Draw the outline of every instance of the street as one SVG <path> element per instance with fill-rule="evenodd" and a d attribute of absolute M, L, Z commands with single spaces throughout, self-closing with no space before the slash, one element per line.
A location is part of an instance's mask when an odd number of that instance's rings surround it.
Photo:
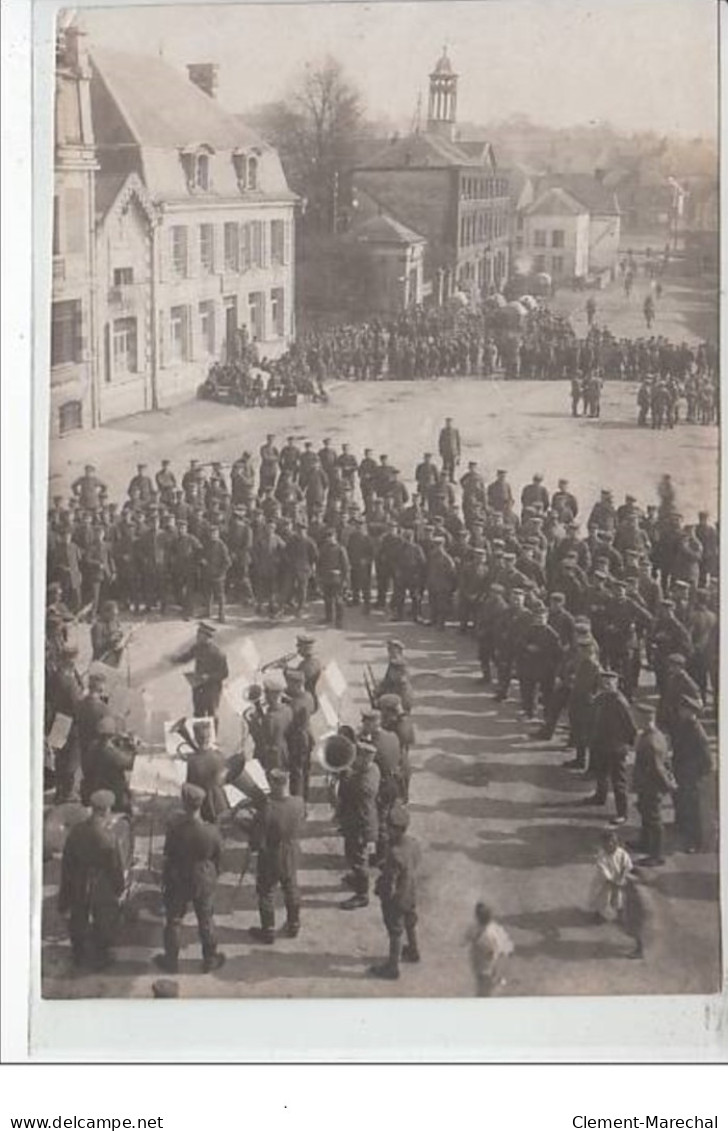
<path fill-rule="evenodd" d="M 403 968 L 400 982 L 383 984 L 367 977 L 367 966 L 386 954 L 386 938 L 376 898 L 366 910 L 341 913 L 343 858 L 319 777 L 303 846 L 303 924 L 300 936 L 265 948 L 249 942 L 245 930 L 257 921 L 253 875 L 238 884 L 242 848 L 229 846 L 217 902 L 220 941 L 229 961 L 215 976 L 201 976 L 195 922 L 187 921 L 179 981 L 181 996 L 469 996 L 474 992 L 463 940 L 477 899 L 489 900 L 515 942 L 504 995 L 707 992 L 717 988 L 719 954 L 717 855 L 670 855 L 667 866 L 647 876 L 649 940 L 644 961 L 625 960 L 632 943 L 615 927 L 592 925 L 585 909 L 592 863 L 607 814 L 577 807 L 591 784 L 563 769 L 563 733 L 547 744 L 529 740 L 512 691 L 509 703 L 498 705 L 478 681 L 473 641 L 450 628 L 446 633 L 349 610 L 343 633 L 320 627 L 320 602 L 306 615 L 324 663 L 335 657 L 349 685 L 341 716 L 353 722 L 365 701 L 362 667 L 368 661 L 381 673 L 389 633 L 402 637 L 414 678 L 418 740 L 413 756 L 412 833 L 421 841 L 424 862 L 420 907 L 423 962 Z M 219 405 L 194 403 L 136 418 L 53 447 L 51 492 L 64 491 L 88 459 L 96 463 L 114 498 L 121 498 L 137 461 L 147 461 L 152 474 L 166 455 L 179 476 L 189 458 L 229 460 L 248 447 L 255 455 L 269 430 L 278 438 L 348 440 L 359 457 L 365 445 L 389 453 L 408 483 L 422 450 L 434 450 L 444 415 L 452 415 L 463 433 L 465 459 L 478 459 L 487 479 L 504 466 L 516 491 L 542 469 L 552 490 L 558 477 L 568 477 L 586 515 L 602 486 L 611 486 L 619 503 L 627 490 L 651 503 L 659 476 L 669 469 L 687 522 L 702 505 L 716 512 L 718 429 L 681 424 L 671 433 L 637 429 L 633 386 L 606 384 L 600 421 L 570 418 L 567 384 L 442 380 L 432 383 L 332 384 L 330 405 L 243 411 Z M 137 825 L 136 920 L 126 925 L 116 967 L 103 975 L 70 976 L 64 926 L 53 909 L 59 861 L 48 862 L 44 881 L 43 985 L 47 997 L 149 996 L 156 973 L 150 959 L 160 949 L 162 920 L 158 881 L 163 824 L 170 802 L 143 800 Z M 133 691 L 171 720 L 191 711 L 182 671 L 160 659 L 191 638 L 193 624 L 150 616 L 129 648 Z M 228 624 L 218 633 L 234 678 L 241 672 L 240 641 L 251 635 L 264 661 L 291 650 L 301 621 L 260 622 L 233 606 Z M 154 807 L 154 852 L 149 872 L 149 820 Z M 625 839 L 634 837 L 636 814 L 632 812 Z"/>

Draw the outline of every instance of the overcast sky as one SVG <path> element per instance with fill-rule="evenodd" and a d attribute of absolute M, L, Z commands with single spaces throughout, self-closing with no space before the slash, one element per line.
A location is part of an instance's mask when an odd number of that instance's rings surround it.
<path fill-rule="evenodd" d="M 162 53 L 171 64 L 212 61 L 220 64 L 220 102 L 235 112 L 282 96 L 304 62 L 330 53 L 340 59 L 364 96 L 370 116 L 411 120 L 420 90 L 426 114 L 427 77 L 446 42 L 455 69 L 460 74 L 458 120 L 483 123 L 519 112 L 550 126 L 609 121 L 618 128 L 713 136 L 717 121 L 717 0 L 448 0 L 444 2 L 406 3 L 229 4 L 146 6 L 84 9 L 83 17 L 92 42 L 140 53 Z"/>

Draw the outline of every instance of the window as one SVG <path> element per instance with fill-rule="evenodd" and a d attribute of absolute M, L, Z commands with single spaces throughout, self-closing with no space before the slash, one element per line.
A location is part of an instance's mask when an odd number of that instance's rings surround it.
<path fill-rule="evenodd" d="M 170 352 L 172 361 L 183 361 L 188 359 L 188 335 L 187 308 L 183 306 L 170 308 Z"/>
<path fill-rule="evenodd" d="M 113 272 L 113 283 L 114 287 L 119 287 L 133 284 L 133 268 L 129 267 L 125 267 L 123 268 L 115 268 Z"/>
<path fill-rule="evenodd" d="M 250 335 L 252 341 L 258 341 L 264 338 L 264 307 L 265 297 L 262 292 L 254 292 L 249 295 L 249 315 Z"/>
<path fill-rule="evenodd" d="M 247 187 L 251 190 L 255 191 L 258 187 L 258 162 L 256 157 L 252 156 L 248 159 L 247 178 Z"/>
<path fill-rule="evenodd" d="M 553 256 L 551 262 L 553 276 L 558 276 L 563 274 L 564 266 L 564 256 Z"/>
<path fill-rule="evenodd" d="M 82 344 L 82 305 L 80 300 L 72 300 L 52 303 L 51 354 L 51 366 L 57 366 L 81 361 Z"/>
<path fill-rule="evenodd" d="M 59 409 L 59 434 L 63 435 L 71 431 L 81 429 L 82 427 L 82 403 L 78 400 L 74 400 L 61 405 Z"/>
<path fill-rule="evenodd" d="M 233 163 L 239 190 L 244 190 L 247 186 L 247 159 L 245 155 L 241 153 L 233 153 Z"/>
<path fill-rule="evenodd" d="M 115 374 L 132 374 L 138 372 L 137 340 L 137 318 L 123 318 L 113 321 L 113 366 Z"/>
<path fill-rule="evenodd" d="M 200 262 L 203 274 L 214 274 L 214 228 L 212 224 L 202 224 L 199 229 L 200 247 Z"/>
<path fill-rule="evenodd" d="M 210 157 L 206 154 L 197 155 L 196 164 L 195 185 L 199 190 L 208 191 L 210 184 Z"/>
<path fill-rule="evenodd" d="M 552 230 L 552 248 L 564 248 L 564 240 L 565 234 L 564 230 Z"/>
<path fill-rule="evenodd" d="M 534 258 L 534 271 L 538 273 L 539 272 L 545 272 L 545 255 L 536 255 Z"/>
<path fill-rule="evenodd" d="M 58 195 L 54 195 L 53 202 L 53 220 L 52 243 L 52 253 L 55 257 L 61 254 L 60 227 L 60 203 Z"/>
<path fill-rule="evenodd" d="M 260 221 L 251 221 L 251 239 L 250 258 L 252 266 L 256 267 L 260 267 L 264 266 L 264 244 L 263 223 Z"/>
<path fill-rule="evenodd" d="M 546 232 L 542 230 L 536 230 L 534 233 L 534 238 L 533 242 L 536 247 L 546 247 Z"/>
<path fill-rule="evenodd" d="M 275 288 L 271 290 L 271 318 L 274 334 L 278 337 L 283 337 L 285 333 L 284 288 Z"/>
<path fill-rule="evenodd" d="M 86 248 L 86 203 L 84 191 L 80 189 L 67 189 L 64 193 L 65 253 L 70 254 L 83 254 Z"/>
<path fill-rule="evenodd" d="M 174 275 L 181 278 L 186 277 L 187 273 L 187 230 L 186 226 L 176 225 L 170 229 L 171 245 L 171 252 L 172 270 Z"/>
<path fill-rule="evenodd" d="M 198 308 L 199 316 L 200 341 L 203 353 L 209 356 L 215 355 L 215 305 L 213 301 L 205 301 L 200 303 Z"/>
<path fill-rule="evenodd" d="M 237 272 L 240 270 L 239 247 L 239 227 L 237 223 L 231 223 L 229 222 L 224 224 L 224 249 L 225 269 L 230 272 Z"/>
<path fill-rule="evenodd" d="M 283 264 L 285 261 L 285 222 L 282 220 L 272 220 L 270 228 L 270 237 L 271 263 L 276 264 Z"/>

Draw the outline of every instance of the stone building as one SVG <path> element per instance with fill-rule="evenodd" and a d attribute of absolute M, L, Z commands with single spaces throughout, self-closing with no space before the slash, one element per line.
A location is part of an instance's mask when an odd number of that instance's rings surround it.
<path fill-rule="evenodd" d="M 507 178 L 498 168 L 493 150 L 487 142 L 457 140 L 457 76 L 445 51 L 431 75 L 427 128 L 383 144 L 381 150 L 360 163 L 352 174 L 352 197 L 361 207 L 361 216 L 383 214 L 426 238 L 424 257 L 424 297 L 441 304 L 461 290 L 475 298 L 503 284 L 509 272 L 509 232 L 510 202 Z"/>
<path fill-rule="evenodd" d="M 50 429 L 53 436 L 98 423 L 98 408 L 93 377 L 96 311 L 94 247 L 95 175 L 97 169 L 90 97 L 90 71 L 85 36 L 75 25 L 61 23 L 57 36 L 56 53 L 53 224 L 50 371 Z"/>
<path fill-rule="evenodd" d="M 232 355 L 239 327 L 245 327 L 263 356 L 277 356 L 287 348 L 294 331 L 293 255 L 295 195 L 289 191 L 277 153 L 236 117 L 226 112 L 216 101 L 217 69 L 213 64 L 191 64 L 186 77 L 161 59 L 98 49 L 92 52 L 91 102 L 99 167 L 97 210 L 99 311 L 96 338 L 98 401 L 97 423 L 192 396 L 211 362 Z"/>
<path fill-rule="evenodd" d="M 367 262 L 367 289 L 366 297 L 367 313 L 396 314 L 412 306 L 421 304 L 423 299 L 423 267 L 426 242 L 423 237 L 387 215 L 375 215 L 354 226 L 343 239 L 366 251 Z"/>

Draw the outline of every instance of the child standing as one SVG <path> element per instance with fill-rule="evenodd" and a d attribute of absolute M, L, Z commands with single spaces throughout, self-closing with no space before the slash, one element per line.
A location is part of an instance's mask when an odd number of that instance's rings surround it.
<path fill-rule="evenodd" d="M 514 951 L 513 943 L 504 928 L 494 920 L 491 909 L 484 902 L 478 902 L 475 908 L 475 922 L 468 930 L 466 940 L 469 946 L 471 966 L 476 980 L 476 995 L 480 997 L 492 996 L 499 986 L 505 984 L 501 974 L 504 961 Z"/>
<path fill-rule="evenodd" d="M 631 858 L 627 852 L 620 844 L 616 833 L 608 831 L 603 836 L 602 845 L 597 855 L 594 875 L 591 886 L 589 898 L 589 906 L 598 922 L 619 917 L 624 907 L 624 894 L 629 875 L 633 867 Z"/>

